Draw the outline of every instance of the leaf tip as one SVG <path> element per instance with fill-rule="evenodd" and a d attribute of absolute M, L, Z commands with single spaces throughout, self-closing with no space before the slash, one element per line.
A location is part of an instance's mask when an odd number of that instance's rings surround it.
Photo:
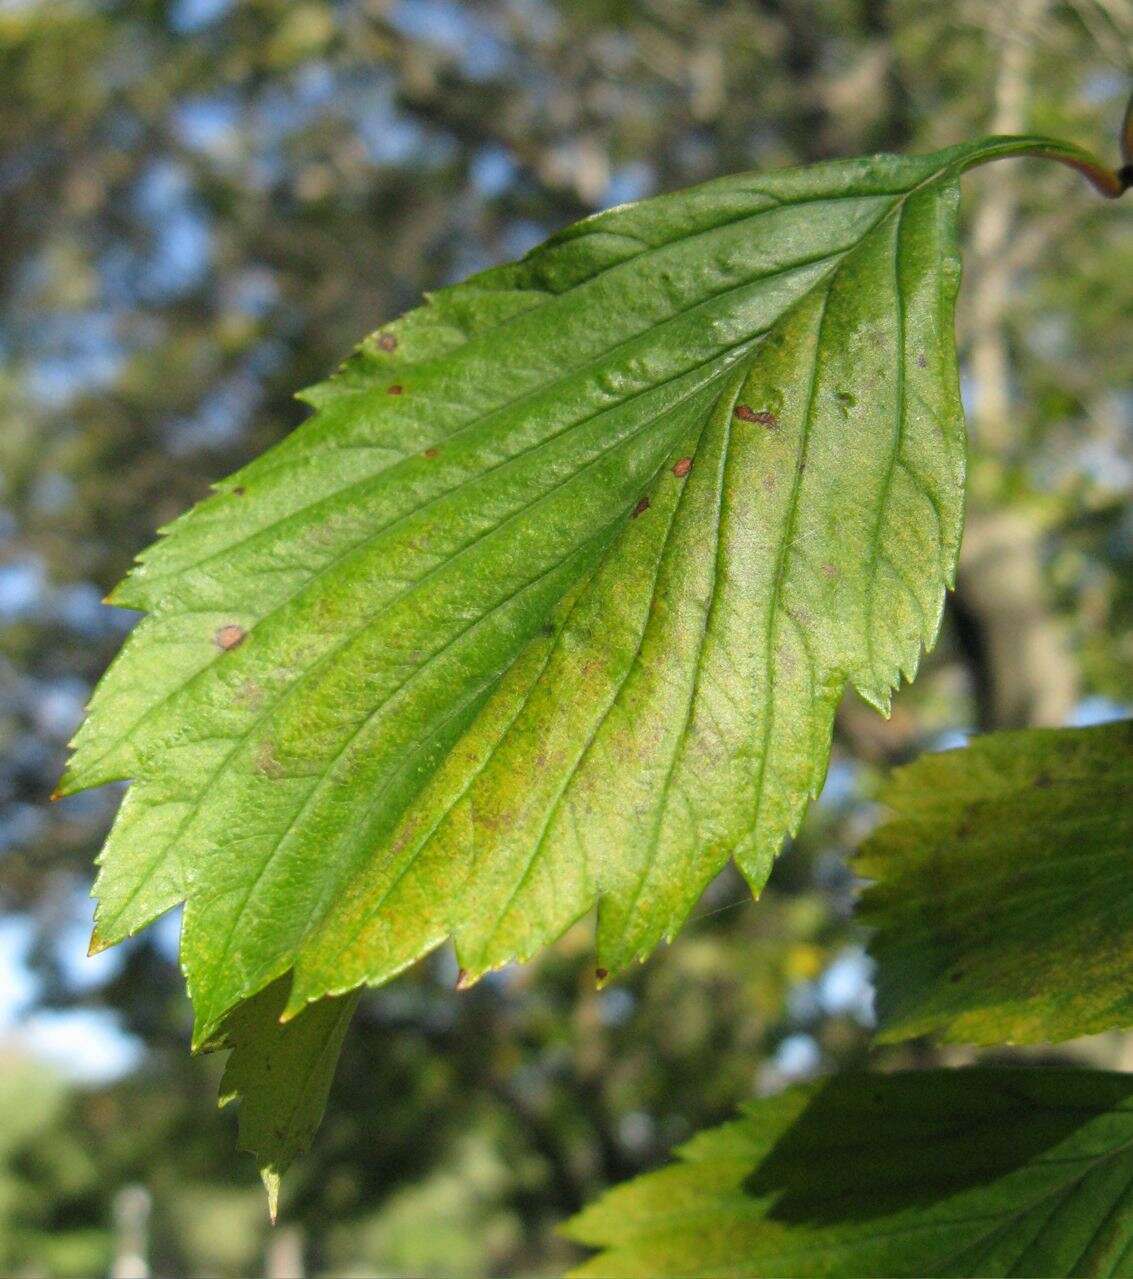
<path fill-rule="evenodd" d="M 194 1026 L 190 1042 L 190 1052 L 193 1056 L 209 1051 L 209 1045 L 215 1042 L 215 1037 L 218 1026 L 216 1020 L 202 1021 L 199 1016 Z"/>
<path fill-rule="evenodd" d="M 285 1026 L 306 1009 L 310 1002 L 309 998 L 304 992 L 293 989 L 290 994 L 277 1019 L 278 1025 Z"/>
<path fill-rule="evenodd" d="M 268 1166 L 260 1170 L 262 1180 L 266 1191 L 269 1217 L 272 1226 L 277 1225 L 279 1195 L 281 1179 L 280 1174 Z"/>
<path fill-rule="evenodd" d="M 97 923 L 92 930 L 90 941 L 88 946 L 87 957 L 92 958 L 110 948 L 115 943 L 100 934 Z"/>
<path fill-rule="evenodd" d="M 67 764 L 49 797 L 49 802 L 57 802 L 83 789 L 83 785 L 76 773 L 73 757 Z"/>
<path fill-rule="evenodd" d="M 136 557 L 134 565 L 129 573 L 110 590 L 101 601 L 104 606 L 128 608 L 132 606 L 129 601 L 128 594 L 132 576 L 140 562 Z"/>

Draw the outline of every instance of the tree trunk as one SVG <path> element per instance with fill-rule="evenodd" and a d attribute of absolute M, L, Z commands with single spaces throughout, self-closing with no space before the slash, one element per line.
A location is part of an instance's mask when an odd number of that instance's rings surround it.
<path fill-rule="evenodd" d="M 985 728 L 1064 723 L 1078 698 L 1078 667 L 1068 650 L 1064 629 L 1051 610 L 1042 564 L 1043 528 L 1026 509 L 984 509 L 974 497 L 968 513 L 954 613 L 958 634 L 974 671 L 978 727 Z M 1012 406 L 1011 358 L 1004 324 L 1017 265 L 1008 253 L 1015 233 L 1018 201 L 1015 173 L 1007 166 L 981 177 L 985 189 L 973 219 L 974 282 L 970 305 L 970 420 L 977 447 L 1008 463 L 1020 446 Z M 990 133 L 1025 133 L 1028 123 L 1031 39 L 1048 9 L 1048 0 L 1018 0 L 1005 8 Z"/>

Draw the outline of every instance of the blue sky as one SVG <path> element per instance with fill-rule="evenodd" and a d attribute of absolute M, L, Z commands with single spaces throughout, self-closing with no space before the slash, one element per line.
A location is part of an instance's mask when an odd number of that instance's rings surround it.
<path fill-rule="evenodd" d="M 70 1080 L 82 1084 L 100 1084 L 125 1074 L 141 1060 L 141 1045 L 122 1031 L 111 1011 L 91 1009 L 53 1010 L 34 1008 L 39 985 L 26 960 L 34 937 L 31 921 L 18 915 L 0 920 L 0 1045 L 9 1050 L 14 1048 L 49 1064 Z M 101 984 L 121 966 L 121 958 L 110 951 L 89 960 L 86 956 L 87 929 L 67 926 L 57 942 L 57 953 L 79 988 Z"/>

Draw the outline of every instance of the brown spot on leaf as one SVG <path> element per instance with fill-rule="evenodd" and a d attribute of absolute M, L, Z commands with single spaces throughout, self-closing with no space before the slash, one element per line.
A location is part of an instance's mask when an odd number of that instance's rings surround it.
<path fill-rule="evenodd" d="M 595 970 L 595 977 L 598 982 L 604 982 L 609 976 L 608 970 L 602 967 L 597 967 Z"/>
<path fill-rule="evenodd" d="M 765 474 L 762 480 L 762 486 L 764 491 L 769 494 L 773 493 L 777 486 L 777 482 L 775 476 L 771 474 Z"/>
<path fill-rule="evenodd" d="M 949 975 L 949 981 L 952 983 L 958 983 L 964 976 L 962 970 L 953 970 Z"/>
<path fill-rule="evenodd" d="M 413 836 L 417 833 L 415 826 L 411 821 L 401 829 L 395 839 L 393 839 L 389 847 L 390 854 L 395 856 L 404 850 Z"/>
<path fill-rule="evenodd" d="M 916 365 L 920 368 L 927 368 L 927 358 L 923 352 L 918 352 L 915 358 Z"/>
<path fill-rule="evenodd" d="M 228 624 L 219 628 L 214 635 L 214 643 L 223 651 L 228 651 L 240 645 L 246 637 L 246 629 L 236 624 Z"/>
<path fill-rule="evenodd" d="M 778 427 L 778 417 L 773 412 L 766 410 L 755 410 L 749 405 L 740 403 L 736 405 L 733 411 L 735 417 L 743 421 L 757 423 L 772 429 Z"/>
<path fill-rule="evenodd" d="M 238 696 L 240 700 L 255 708 L 262 704 L 264 697 L 264 690 L 257 682 L 251 679 L 247 679 L 241 685 L 238 691 Z"/>
<path fill-rule="evenodd" d="M 245 495 L 246 491 L 245 487 L 242 484 L 233 488 L 232 491 L 233 495 L 237 496 L 241 496 Z"/>
<path fill-rule="evenodd" d="M 691 469 L 693 460 L 689 457 L 681 457 L 674 465 L 672 469 L 673 474 L 679 478 L 685 477 Z"/>
<path fill-rule="evenodd" d="M 1050 774 L 1046 771 L 1042 771 L 1036 776 L 1034 785 L 1038 789 L 1047 789 L 1052 786 L 1053 780 Z"/>
<path fill-rule="evenodd" d="M 823 563 L 821 567 L 821 571 L 826 578 L 830 580 L 835 580 L 839 575 L 838 569 L 834 564 L 828 563 Z"/>
<path fill-rule="evenodd" d="M 274 744 L 269 738 L 264 738 L 257 747 L 254 760 L 255 768 L 266 777 L 277 779 L 283 776 L 285 771 L 277 757 Z"/>
<path fill-rule="evenodd" d="M 395 335 L 389 332 L 384 332 L 379 335 L 377 343 L 380 349 L 387 352 L 392 352 L 398 347 L 398 341 Z"/>
<path fill-rule="evenodd" d="M 431 447 L 424 450 L 422 456 L 428 459 L 435 459 L 438 455 L 438 449 L 435 447 Z"/>
<path fill-rule="evenodd" d="M 392 384 L 387 389 L 387 394 L 397 396 L 401 395 L 404 389 L 401 384 Z"/>
<path fill-rule="evenodd" d="M 647 510 L 651 505 L 650 500 L 647 496 L 643 496 L 638 502 L 632 511 L 631 518 L 636 518 Z"/>
<path fill-rule="evenodd" d="M 603 673 L 604 667 L 604 660 L 600 657 L 593 656 L 586 659 L 578 669 L 577 678 L 582 684 L 588 684 Z"/>
<path fill-rule="evenodd" d="M 514 811 L 509 809 L 491 809 L 485 808 L 476 810 L 474 817 L 475 824 L 488 834 L 494 835 L 509 831 L 516 825 L 516 815 Z"/>

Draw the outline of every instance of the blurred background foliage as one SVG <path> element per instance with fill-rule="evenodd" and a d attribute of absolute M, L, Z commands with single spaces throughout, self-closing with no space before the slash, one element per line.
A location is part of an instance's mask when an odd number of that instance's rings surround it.
<path fill-rule="evenodd" d="M 176 918 L 96 961 L 84 959 L 92 861 L 119 796 L 109 792 L 46 803 L 86 698 L 134 618 L 99 603 L 155 529 L 301 420 L 293 390 L 323 377 L 361 336 L 438 286 L 526 250 L 561 225 L 596 209 L 730 172 L 884 149 L 926 150 L 988 131 L 1045 130 L 1112 154 L 1133 51 L 1131 0 L 479 0 L 0 0 L 0 1273 L 26 1276 L 120 1274 L 207 1275 L 532 1275 L 556 1273 L 575 1255 L 553 1226 L 606 1185 L 659 1163 L 671 1146 L 749 1097 L 848 1063 L 940 1060 L 927 1045 L 870 1054 L 870 974 L 854 924 L 846 854 L 875 821 L 877 781 L 891 764 L 995 725 L 1106 719 L 1133 703 L 1133 243 L 1127 209 L 1104 204 L 1074 175 L 1027 161 L 995 166 L 967 179 L 968 279 L 962 297 L 963 387 L 974 431 L 970 523 L 960 584 L 938 648 L 886 723 L 852 700 L 842 709 L 828 787 L 756 905 L 731 872 L 716 881 L 678 941 L 599 995 L 593 989 L 589 924 L 573 929 L 545 959 L 456 995 L 452 957 L 440 954 L 363 1002 L 314 1149 L 285 1184 L 282 1227 L 271 1237 L 252 1161 L 234 1152 L 234 1115 L 214 1108 L 219 1061 L 187 1058 L 189 1014 L 176 967 Z M 1065 1050 L 1110 1065 L 1133 1065 L 1123 1039 L 1114 1035 Z"/>

